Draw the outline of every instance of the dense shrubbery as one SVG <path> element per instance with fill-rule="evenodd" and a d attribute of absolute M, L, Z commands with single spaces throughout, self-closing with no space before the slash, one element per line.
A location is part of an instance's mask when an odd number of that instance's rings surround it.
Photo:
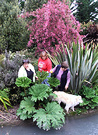
<path fill-rule="evenodd" d="M 98 50 L 98 24 L 91 24 L 87 29 L 87 34 L 86 35 L 83 39 L 84 44 L 87 44 L 89 49 L 91 46 L 91 48 L 94 49 L 97 47 Z"/>
<path fill-rule="evenodd" d="M 81 0 L 75 0 L 74 3 L 75 4 L 74 8 L 74 12 L 73 13 L 77 20 L 79 20 L 79 22 L 84 23 L 82 22 L 88 23 L 89 21 L 90 20 L 94 22 L 98 22 L 98 17 L 97 16 L 98 12 L 97 9 L 98 5 L 98 1 L 94 0 L 96 1 L 90 0 L 85 0 L 87 1 Z"/>
<path fill-rule="evenodd" d="M 28 12 L 34 11 L 39 8 L 41 8 L 44 3 L 47 3 L 48 0 L 26 0 L 26 2 L 24 6 L 24 10 Z"/>
<path fill-rule="evenodd" d="M 22 18 L 18 18 L 18 13 L 19 15 L 20 11 L 18 7 L 18 3 L 16 3 L 16 0 L 14 3 L 10 3 L 5 0 L 0 2 L 0 8 L 1 6 L 0 11 L 0 51 L 3 52 L 4 52 L 5 48 L 6 49 L 9 51 L 14 51 L 12 52 L 18 51 L 22 49 L 26 48 L 27 42 L 28 42 L 29 34 L 29 33 L 26 28 L 26 24 L 24 20 Z"/>
<path fill-rule="evenodd" d="M 5 52 L 5 56 L 2 60 L 1 64 L 0 65 L 0 87 L 1 89 L 5 87 L 10 87 L 14 84 L 17 77 L 18 72 L 19 68 L 22 63 L 22 58 L 23 60 L 24 55 L 20 55 L 18 52 L 15 54 L 13 53 L 12 55 L 9 51 L 9 54 L 6 50 Z"/>
<path fill-rule="evenodd" d="M 88 31 L 88 27 L 94 23 L 91 21 L 90 21 L 87 23 L 83 22 L 85 23 L 81 23 L 81 30 L 80 34 L 83 35 L 87 35 Z"/>
<path fill-rule="evenodd" d="M 85 86 L 83 86 L 80 92 L 81 96 L 82 94 L 83 99 L 83 103 L 80 105 L 84 108 L 89 109 L 93 109 L 97 107 L 98 107 L 98 85 L 96 85 L 96 86 L 92 88 Z"/>
<path fill-rule="evenodd" d="M 52 78 L 49 78 L 48 84 L 49 83 L 51 87 L 48 87 L 48 86 L 44 84 L 39 84 L 47 77 L 47 73 L 46 72 L 42 72 L 42 75 L 38 70 L 37 74 L 39 78 L 39 81 L 36 81 L 36 84 L 31 84 L 34 86 L 30 87 L 29 84 L 31 83 L 30 79 L 23 77 L 25 78 L 17 78 L 16 81 L 16 85 L 19 87 L 15 89 L 13 88 L 11 89 L 15 90 L 18 89 L 18 94 L 17 92 L 14 98 L 14 96 L 14 95 L 10 93 L 11 97 L 10 98 L 11 101 L 13 100 L 13 101 L 14 103 L 18 102 L 19 103 L 20 101 L 20 106 L 17 112 L 17 115 L 20 116 L 20 119 L 24 120 L 28 118 L 32 118 L 33 116 L 33 121 L 36 121 L 39 128 L 43 128 L 44 130 L 48 130 L 52 127 L 56 129 L 58 129 L 62 127 L 65 121 L 64 120 L 64 115 L 65 115 L 62 108 L 55 102 L 51 102 L 51 101 L 49 98 L 50 95 L 54 96 L 53 95 L 52 90 L 53 90 L 52 88 L 57 86 L 59 83 L 58 81 Z M 98 99 L 97 98 L 98 90 L 93 89 L 93 91 L 88 89 L 84 87 L 81 93 L 81 89 L 79 92 L 80 95 L 83 96 L 84 104 L 81 104 L 81 107 L 88 109 L 91 108 L 96 108 L 97 106 Z M 10 62 L 14 62 L 14 58 L 19 58 L 18 61 L 23 58 L 22 55 L 16 54 L 18 55 L 11 55 L 11 57 L 8 53 L 5 55 L 9 56 L 10 59 L 6 59 Z M 78 113 L 82 112 L 80 109 L 75 111 L 79 112 Z M 93 58 L 96 60 L 96 54 Z M 74 50 L 76 48 L 73 48 L 73 51 L 75 54 Z M 9 63 L 7 66 L 10 68 Z M 14 101 L 14 100 L 16 97 L 16 101 Z M 43 119 L 46 117 L 47 117 L 47 119 Z M 11 85 L 8 87 L 12 87 Z M 91 91 L 91 94 L 87 94 L 90 93 Z M 62 55 L 64 55 L 63 52 Z M 13 64 L 12 64 L 13 66 L 15 65 Z M 82 79 L 80 78 L 79 78 L 80 80 Z M 44 113 L 44 117 L 43 115 Z M 10 61 L 11 60 L 13 61 Z M 17 60 L 16 61 L 17 63 Z M 95 79 L 96 81 L 96 78 Z M 95 81 L 94 82 L 95 84 Z M 92 96 L 89 96 L 90 95 Z M 55 117 L 56 116 L 58 117 Z M 55 121 L 52 121 L 53 120 Z M 47 124 L 44 124 L 45 123 Z"/>
<path fill-rule="evenodd" d="M 20 93 L 20 89 L 16 87 L 15 83 L 18 73 L 19 67 L 21 66 L 22 62 L 22 61 L 24 57 L 23 53 L 21 54 L 18 53 L 20 52 L 13 53 L 5 51 L 5 55 L 2 55 L 4 56 L 0 55 L 1 56 L 3 56 L 1 57 L 0 58 L 0 62 L 1 60 L 0 65 L 0 89 L 3 90 L 4 88 L 8 88 L 9 90 L 9 98 L 13 106 L 14 105 L 19 103 L 21 98 Z"/>
<path fill-rule="evenodd" d="M 77 21 L 76 21 L 69 8 L 66 4 L 58 0 L 59 1 L 53 0 L 49 0 L 47 4 L 44 4 L 42 8 L 37 10 L 36 11 L 24 14 L 22 17 L 26 18 L 27 17 L 33 17 L 33 20 L 28 23 L 28 26 L 31 33 L 30 34 L 30 39 L 28 43 L 28 47 L 33 46 L 37 46 L 37 52 L 39 52 L 45 48 L 46 49 L 51 52 L 55 51 L 54 50 L 53 48 L 56 46 L 60 46 L 58 45 L 62 42 L 71 45 L 71 44 L 73 41 L 77 42 L 77 37 L 79 42 L 83 41 L 82 40 L 80 34 L 79 35 L 80 29 L 80 23 Z"/>

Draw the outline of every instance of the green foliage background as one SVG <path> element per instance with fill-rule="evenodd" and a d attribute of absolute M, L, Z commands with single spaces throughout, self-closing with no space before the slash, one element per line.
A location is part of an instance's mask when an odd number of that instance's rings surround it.
<path fill-rule="evenodd" d="M 9 50 L 13 52 L 14 51 L 18 51 L 22 49 L 26 48 L 28 40 L 29 33 L 26 28 L 26 24 L 24 20 L 18 17 L 18 15 L 20 14 L 20 10 L 17 2 L 16 0 L 13 5 L 13 2 L 8 2 L 5 0 L 3 1 L 1 1 L 0 4 L 0 32 L 1 33 L 0 36 L 0 51 L 3 52 L 6 48 L 9 52 Z"/>
<path fill-rule="evenodd" d="M 94 86 L 96 87 L 91 88 L 84 85 L 81 90 L 80 93 L 82 95 L 83 99 L 83 103 L 80 104 L 80 106 L 82 106 L 84 108 L 89 109 L 93 109 L 97 107 L 98 107 L 98 85 Z"/>
<path fill-rule="evenodd" d="M 98 6 L 98 1 L 95 2 L 94 0 L 76 0 L 76 4 L 75 2 L 76 5 L 74 6 L 78 6 L 76 8 L 77 10 L 74 14 L 77 20 L 82 23 L 84 22 L 87 23 L 91 20 L 95 22 L 97 22 L 98 20 L 97 16 L 98 12 L 97 8 Z"/>

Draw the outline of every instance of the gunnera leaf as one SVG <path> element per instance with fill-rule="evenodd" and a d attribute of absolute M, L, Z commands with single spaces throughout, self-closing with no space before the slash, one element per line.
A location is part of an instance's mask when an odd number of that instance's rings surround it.
<path fill-rule="evenodd" d="M 26 98 L 28 97 L 24 97 L 24 100 L 21 101 L 19 109 L 18 109 L 16 114 L 18 115 L 16 116 L 20 116 L 20 119 L 24 120 L 28 118 L 31 118 L 35 110 L 35 106 L 34 108 L 35 103 L 31 100 L 31 97 Z"/>
<path fill-rule="evenodd" d="M 38 78 L 37 82 L 38 82 L 40 85 L 42 81 L 43 82 L 47 77 L 49 73 L 48 73 L 44 71 L 40 72 L 41 71 L 37 71 L 36 74 Z"/>
<path fill-rule="evenodd" d="M 48 83 L 49 83 L 51 87 L 56 87 L 61 84 L 60 83 L 60 82 L 57 78 L 51 77 L 49 78 L 48 79 Z"/>
<path fill-rule="evenodd" d="M 17 77 L 15 84 L 19 87 L 25 87 L 23 88 L 29 87 L 29 86 L 31 82 L 31 80 L 27 77 L 19 77 L 18 79 Z"/>
<path fill-rule="evenodd" d="M 49 95 L 52 91 L 52 89 L 45 84 L 36 84 L 34 85 L 30 88 L 29 89 L 29 93 L 31 96 L 31 100 L 37 102 L 35 101 L 39 100 L 43 101 L 45 97 L 46 99 L 50 96 Z"/>
<path fill-rule="evenodd" d="M 50 130 L 51 126 L 52 127 L 56 129 L 60 129 L 63 125 L 65 123 L 65 119 L 63 110 L 60 105 L 55 102 L 50 102 L 52 103 L 48 103 L 45 109 L 40 108 L 39 110 L 35 110 L 35 114 L 33 116 L 33 121 L 37 121 L 37 124 L 39 128 L 42 128 L 47 131 Z"/>

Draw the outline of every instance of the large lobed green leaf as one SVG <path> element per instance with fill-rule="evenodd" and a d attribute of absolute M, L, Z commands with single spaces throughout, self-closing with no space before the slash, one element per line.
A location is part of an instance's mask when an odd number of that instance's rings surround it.
<path fill-rule="evenodd" d="M 49 78 L 48 79 L 48 83 L 49 83 L 51 87 L 56 87 L 61 84 L 60 83 L 60 82 L 57 78 L 51 77 Z"/>
<path fill-rule="evenodd" d="M 36 74 L 38 78 L 37 83 L 41 84 L 41 82 L 43 82 L 47 77 L 49 73 L 48 73 L 44 71 L 40 72 L 41 71 L 37 71 Z"/>
<path fill-rule="evenodd" d="M 55 102 L 50 102 L 52 103 L 48 103 L 45 109 L 42 109 L 42 108 L 38 110 L 36 110 L 34 115 L 33 116 L 33 121 L 37 121 L 37 124 L 39 128 L 42 128 L 47 131 L 50 130 L 51 126 L 52 127 L 56 129 L 60 129 L 63 125 L 65 123 L 65 119 L 63 110 L 60 106 L 60 105 Z"/>
<path fill-rule="evenodd" d="M 50 96 L 49 95 L 52 91 L 52 89 L 45 84 L 36 84 L 34 85 L 30 88 L 29 89 L 29 93 L 31 96 L 31 100 L 37 102 L 35 101 L 39 100 L 43 101 L 45 97 L 46 99 Z"/>
<path fill-rule="evenodd" d="M 24 120 L 28 118 L 31 118 L 35 110 L 35 106 L 34 108 L 35 103 L 31 100 L 31 97 L 26 98 L 28 97 L 24 97 L 24 100 L 21 101 L 19 109 L 18 109 L 16 114 L 18 115 L 16 116 L 20 116 L 20 119 Z"/>
<path fill-rule="evenodd" d="M 18 79 L 17 77 L 15 84 L 19 87 L 24 87 L 25 88 L 30 86 L 31 81 L 32 80 L 27 77 L 19 77 Z"/>

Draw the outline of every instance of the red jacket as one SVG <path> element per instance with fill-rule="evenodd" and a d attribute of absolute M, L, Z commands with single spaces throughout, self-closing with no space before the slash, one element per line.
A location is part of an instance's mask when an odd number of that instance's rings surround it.
<path fill-rule="evenodd" d="M 41 71 L 46 71 L 50 72 L 50 71 L 52 68 L 52 64 L 50 59 L 48 58 L 44 60 L 40 58 L 39 57 L 38 64 L 38 70 Z"/>

